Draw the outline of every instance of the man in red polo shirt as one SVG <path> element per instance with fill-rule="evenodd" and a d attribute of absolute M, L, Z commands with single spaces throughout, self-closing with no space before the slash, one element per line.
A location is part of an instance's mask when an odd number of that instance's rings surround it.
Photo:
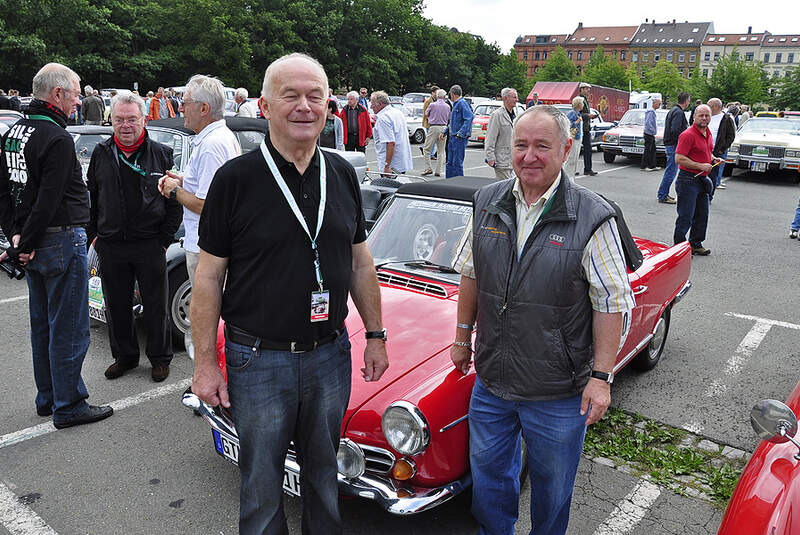
<path fill-rule="evenodd" d="M 711 253 L 710 249 L 703 247 L 702 243 L 706 236 L 709 208 L 709 196 L 713 191 L 713 187 L 708 176 L 714 164 L 721 160 L 712 155 L 714 144 L 708 125 L 711 118 L 711 110 L 706 104 L 696 107 L 693 125 L 680 134 L 676 150 L 675 160 L 679 168 L 676 182 L 677 202 L 677 216 L 674 234 L 674 244 L 686 241 L 686 232 L 689 231 L 689 239 L 693 255 L 707 256 Z"/>

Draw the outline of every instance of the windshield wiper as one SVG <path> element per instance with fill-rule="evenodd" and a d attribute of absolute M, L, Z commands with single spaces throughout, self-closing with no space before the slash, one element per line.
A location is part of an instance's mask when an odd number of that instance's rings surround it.
<path fill-rule="evenodd" d="M 408 267 L 426 269 L 430 269 L 438 271 L 441 273 L 456 274 L 460 273 L 452 268 L 453 267 L 433 263 L 427 260 L 413 259 L 415 260 L 401 261 L 386 261 L 375 265 L 376 270 L 377 270 L 390 264 L 402 264 Z"/>

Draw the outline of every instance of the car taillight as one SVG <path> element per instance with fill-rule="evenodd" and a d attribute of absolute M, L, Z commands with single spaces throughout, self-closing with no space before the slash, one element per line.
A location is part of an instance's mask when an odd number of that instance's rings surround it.
<path fill-rule="evenodd" d="M 482 126 L 482 130 L 485 130 L 483 131 L 487 130 L 487 125 L 485 122 Z"/>

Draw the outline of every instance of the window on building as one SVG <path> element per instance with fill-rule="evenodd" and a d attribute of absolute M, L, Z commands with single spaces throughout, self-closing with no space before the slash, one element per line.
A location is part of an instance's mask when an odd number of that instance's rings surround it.
<path fill-rule="evenodd" d="M 535 54 L 535 59 L 538 60 L 540 59 L 540 51 L 536 51 Z"/>
<path fill-rule="evenodd" d="M 547 59 L 548 52 L 546 51 L 545 50 L 542 54 L 542 59 L 545 60 Z"/>
<path fill-rule="evenodd" d="M 573 58 L 573 54 L 572 51 L 569 51 L 568 53 L 568 57 L 570 60 Z"/>
<path fill-rule="evenodd" d="M 782 53 L 776 53 L 775 58 L 775 63 L 781 63 L 782 59 Z"/>
<path fill-rule="evenodd" d="M 582 59 L 582 51 L 578 51 L 577 54 L 577 59 L 580 60 Z"/>
<path fill-rule="evenodd" d="M 633 52 L 632 57 L 632 61 L 637 62 L 638 60 L 638 54 L 637 52 Z"/>
<path fill-rule="evenodd" d="M 748 61 L 753 61 L 754 59 L 754 53 L 752 52 L 747 52 L 745 55 L 745 60 Z"/>
<path fill-rule="evenodd" d="M 643 61 L 647 62 L 648 60 L 649 62 L 649 54 L 650 53 L 647 52 L 643 53 Z"/>
<path fill-rule="evenodd" d="M 673 52 L 668 52 L 666 57 L 667 61 L 673 61 Z"/>
<path fill-rule="evenodd" d="M 659 61 L 660 57 L 660 51 L 655 51 L 654 54 L 654 61 Z"/>
<path fill-rule="evenodd" d="M 690 53 L 690 63 L 695 63 L 696 61 L 696 53 L 692 53 L 691 55 Z"/>
<path fill-rule="evenodd" d="M 623 62 L 626 58 L 626 51 L 621 51 L 620 54 L 620 58 Z"/>
<path fill-rule="evenodd" d="M 719 60 L 720 54 L 720 52 L 714 52 L 714 59 L 715 61 Z"/>
<path fill-rule="evenodd" d="M 794 63 L 794 53 L 788 53 L 787 58 L 787 63 Z"/>
<path fill-rule="evenodd" d="M 685 53 L 680 53 L 678 56 L 678 62 L 680 63 L 684 63 L 685 61 Z"/>
<path fill-rule="evenodd" d="M 711 53 L 707 51 L 706 53 L 705 51 L 704 59 L 705 61 L 709 61 L 710 59 Z"/>
<path fill-rule="evenodd" d="M 774 74 L 775 77 L 779 77 L 781 73 L 781 71 L 780 70 L 776 70 L 775 69 Z"/>
<path fill-rule="evenodd" d="M 704 77 L 708 77 L 709 75 L 709 70 L 707 69 L 703 69 L 703 75 Z"/>
<path fill-rule="evenodd" d="M 538 72 L 539 68 L 538 64 L 537 66 L 534 67 L 534 73 Z"/>
<path fill-rule="evenodd" d="M 523 54 L 523 60 L 528 60 L 528 51 L 524 51 Z"/>
<path fill-rule="evenodd" d="M 769 63 L 770 61 L 770 53 L 765 53 L 763 57 L 764 59 L 763 58 L 764 63 Z"/>

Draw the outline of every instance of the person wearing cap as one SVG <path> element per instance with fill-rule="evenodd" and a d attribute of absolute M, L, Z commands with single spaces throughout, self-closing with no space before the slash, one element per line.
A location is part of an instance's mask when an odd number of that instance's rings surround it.
<path fill-rule="evenodd" d="M 581 82 L 579 92 L 584 101 L 584 105 L 581 111 L 582 124 L 583 128 L 583 134 L 582 138 L 584 158 L 584 175 L 593 176 L 598 174 L 592 170 L 592 156 L 591 131 L 591 119 L 598 117 L 591 110 L 588 98 L 591 88 L 591 84 Z"/>
<path fill-rule="evenodd" d="M 538 92 L 533 92 L 531 96 L 531 100 L 527 103 L 527 108 L 529 108 L 540 104 Z"/>

